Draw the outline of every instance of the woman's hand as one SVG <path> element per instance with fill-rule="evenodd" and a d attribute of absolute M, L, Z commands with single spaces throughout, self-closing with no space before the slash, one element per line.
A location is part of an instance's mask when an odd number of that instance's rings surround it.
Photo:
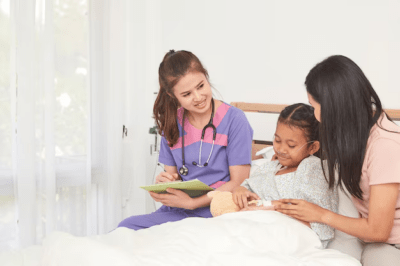
<path fill-rule="evenodd" d="M 184 192 L 180 190 L 169 188 L 167 188 L 167 190 L 168 194 L 160 194 L 153 192 L 149 192 L 150 196 L 157 202 L 159 202 L 166 206 L 173 207 L 188 209 L 194 209 L 193 204 L 193 200 L 189 195 Z"/>
<path fill-rule="evenodd" d="M 242 186 L 236 187 L 233 191 L 232 197 L 235 204 L 237 204 L 241 209 L 247 207 L 248 205 L 248 201 L 251 200 L 258 200 L 261 198 L 256 194 L 254 193 L 249 191 L 249 190 Z"/>
<path fill-rule="evenodd" d="M 304 200 L 292 199 L 282 199 L 277 201 L 277 203 L 275 206 L 275 210 L 282 213 L 290 216 L 299 220 L 307 222 L 322 222 L 322 217 L 327 211 L 327 210 L 312 203 L 308 202 Z"/>
<path fill-rule="evenodd" d="M 177 173 L 169 174 L 171 173 L 165 172 L 161 172 L 156 178 L 156 183 L 172 182 L 173 181 L 181 180 L 181 179 Z"/>

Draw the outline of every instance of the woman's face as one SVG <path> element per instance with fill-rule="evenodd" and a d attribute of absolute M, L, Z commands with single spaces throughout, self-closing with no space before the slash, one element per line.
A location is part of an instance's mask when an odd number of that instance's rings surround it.
<path fill-rule="evenodd" d="M 203 73 L 197 72 L 189 72 L 179 80 L 179 82 L 174 86 L 173 91 L 176 98 L 179 102 L 181 106 L 192 114 L 203 114 L 210 110 L 212 95 L 211 87 L 207 79 Z"/>
<path fill-rule="evenodd" d="M 286 124 L 278 122 L 273 142 L 273 147 L 278 160 L 282 166 L 287 166 L 288 168 L 297 167 L 303 159 L 307 157 L 315 152 L 315 143 L 308 145 L 307 139 L 303 130 L 299 128 L 290 126 Z"/>
<path fill-rule="evenodd" d="M 317 102 L 315 100 L 309 93 L 307 93 L 309 102 L 310 104 L 314 109 L 314 115 L 316 119 L 320 122 L 321 122 L 321 105 Z"/>

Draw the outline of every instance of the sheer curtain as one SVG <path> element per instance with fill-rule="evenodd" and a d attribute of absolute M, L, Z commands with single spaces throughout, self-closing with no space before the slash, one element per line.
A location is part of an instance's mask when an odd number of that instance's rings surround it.
<path fill-rule="evenodd" d="M 0 0 L 0 72 L 0 142 L 2 146 L 0 150 L 0 251 L 40 243 L 45 236 L 56 230 L 64 231 L 80 236 L 107 232 L 115 228 L 122 217 L 121 189 L 122 139 L 122 129 L 125 111 L 124 100 L 126 66 L 122 64 L 125 45 L 125 33 L 112 32 L 111 28 L 125 26 L 124 16 L 116 15 L 125 7 L 114 3 L 126 1 L 94 0 Z"/>

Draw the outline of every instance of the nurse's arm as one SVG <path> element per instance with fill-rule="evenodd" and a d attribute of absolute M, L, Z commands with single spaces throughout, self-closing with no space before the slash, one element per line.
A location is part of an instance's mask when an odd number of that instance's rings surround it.
<path fill-rule="evenodd" d="M 249 165 L 236 165 L 234 166 L 229 166 L 230 177 L 230 181 L 227 182 L 216 189 L 217 190 L 224 191 L 228 191 L 232 192 L 235 188 L 241 185 L 245 179 L 249 178 L 250 170 L 251 166 Z"/>

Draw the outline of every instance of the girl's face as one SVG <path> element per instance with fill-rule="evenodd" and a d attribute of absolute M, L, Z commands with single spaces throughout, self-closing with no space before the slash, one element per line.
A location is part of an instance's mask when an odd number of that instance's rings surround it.
<path fill-rule="evenodd" d="M 286 124 L 278 122 L 273 142 L 273 147 L 278 160 L 282 166 L 286 166 L 289 168 L 293 168 L 298 166 L 302 160 L 310 155 L 315 153 L 319 148 L 319 142 L 317 141 L 313 142 L 310 146 L 303 130 L 299 128 L 295 127 L 291 127 Z"/>
<path fill-rule="evenodd" d="M 207 79 L 203 73 L 197 72 L 189 72 L 179 80 L 179 81 L 174 87 L 173 91 L 175 96 L 179 102 L 182 107 L 192 114 L 203 114 L 208 112 L 211 108 L 211 104 L 212 94 L 211 87 Z"/>
<path fill-rule="evenodd" d="M 321 122 L 321 105 L 317 102 L 315 100 L 309 93 L 307 93 L 309 102 L 310 104 L 314 109 L 314 115 L 316 119 L 320 122 Z"/>

